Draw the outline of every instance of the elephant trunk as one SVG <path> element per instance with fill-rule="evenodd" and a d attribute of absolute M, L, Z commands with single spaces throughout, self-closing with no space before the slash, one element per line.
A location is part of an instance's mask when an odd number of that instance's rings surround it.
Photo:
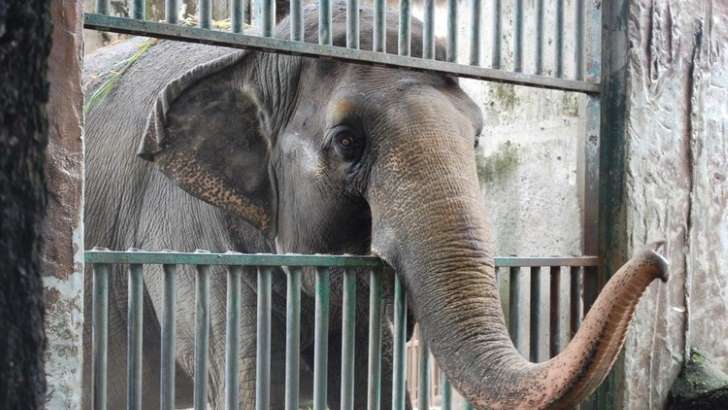
<path fill-rule="evenodd" d="M 379 158 L 369 177 L 368 199 L 372 212 L 372 249 L 394 267 L 405 283 L 409 303 L 437 361 L 455 387 L 478 409 L 513 408 L 564 408 L 578 403 L 592 393 L 606 376 L 623 344 L 627 329 L 641 294 L 654 278 L 667 279 L 666 262 L 652 250 L 644 251 L 631 260 L 612 277 L 595 302 L 574 338 L 562 353 L 543 363 L 532 363 L 524 359 L 514 347 L 507 332 L 499 299 L 485 209 L 478 184 L 472 146 L 462 135 L 461 125 L 422 121 L 420 126 L 407 128 L 406 146 L 378 146 Z M 387 139 L 382 144 L 396 144 L 395 139 Z"/>

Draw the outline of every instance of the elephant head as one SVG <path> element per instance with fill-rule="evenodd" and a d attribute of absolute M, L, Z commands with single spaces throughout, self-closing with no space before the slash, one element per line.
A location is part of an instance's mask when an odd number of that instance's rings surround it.
<path fill-rule="evenodd" d="M 377 254 L 385 260 L 403 280 L 408 291 L 409 303 L 436 359 L 456 388 L 477 408 L 527 408 L 564 407 L 575 404 L 591 393 L 607 374 L 622 345 L 633 311 L 643 290 L 657 277 L 666 279 L 665 261 L 651 250 L 643 252 L 617 272 L 604 289 L 572 341 L 561 354 L 544 363 L 529 363 L 517 352 L 508 336 L 496 289 L 492 249 L 485 204 L 479 188 L 473 147 L 482 127 L 481 112 L 459 87 L 456 79 L 446 75 L 342 63 L 330 60 L 249 51 L 232 52 L 196 67 L 173 80 L 160 93 L 138 152 L 192 195 L 242 217 L 275 241 L 277 252 Z M 339 4 L 334 9 L 334 44 L 345 45 L 345 9 Z M 372 13 L 363 9 L 361 23 L 361 48 L 371 49 Z M 315 42 L 317 10 L 312 6 L 305 9 L 307 41 Z M 388 16 L 388 49 L 395 50 L 397 17 Z M 420 24 L 414 23 L 412 55 L 421 55 Z M 287 38 L 287 19 L 279 25 L 278 36 Z"/>

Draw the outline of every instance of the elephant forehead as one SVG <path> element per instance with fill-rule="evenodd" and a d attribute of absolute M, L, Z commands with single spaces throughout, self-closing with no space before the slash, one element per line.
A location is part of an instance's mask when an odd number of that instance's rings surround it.
<path fill-rule="evenodd" d="M 343 119 L 357 111 L 357 103 L 351 97 L 346 97 L 337 99 L 334 103 L 329 105 L 327 116 L 330 123 L 338 123 Z"/>

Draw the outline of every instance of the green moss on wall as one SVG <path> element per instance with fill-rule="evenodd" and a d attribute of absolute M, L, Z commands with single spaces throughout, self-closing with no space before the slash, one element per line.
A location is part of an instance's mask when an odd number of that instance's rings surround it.
<path fill-rule="evenodd" d="M 497 84 L 493 86 L 495 99 L 500 106 L 504 109 L 508 110 L 512 110 L 515 108 L 519 101 L 518 97 L 516 96 L 515 89 L 514 85 L 510 84 Z"/>
<path fill-rule="evenodd" d="M 513 173 L 516 169 L 519 163 L 519 149 L 517 145 L 507 141 L 501 144 L 495 152 L 487 156 L 476 156 L 476 162 L 479 178 L 482 183 L 489 183 L 497 181 Z"/>

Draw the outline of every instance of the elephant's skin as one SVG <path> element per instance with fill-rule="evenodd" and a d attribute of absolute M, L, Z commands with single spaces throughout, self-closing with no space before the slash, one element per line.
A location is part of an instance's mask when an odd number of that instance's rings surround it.
<path fill-rule="evenodd" d="M 85 78 L 88 99 L 87 128 L 86 245 L 91 247 L 262 252 L 377 254 L 386 260 L 406 283 L 410 307 L 447 378 L 478 408 L 526 408 L 565 407 L 580 401 L 600 383 L 618 353 L 639 295 L 654 277 L 666 277 L 662 259 L 650 250 L 638 256 L 612 278 L 565 352 L 541 365 L 527 362 L 515 351 L 505 328 L 496 287 L 485 207 L 477 181 L 473 144 L 483 125 L 479 110 L 450 76 L 184 43 L 136 39 L 101 51 L 87 60 Z M 189 268 L 180 270 L 177 285 L 177 406 L 190 406 L 192 387 L 195 271 Z M 159 406 L 159 323 L 162 295 L 161 270 L 150 266 L 145 272 L 143 400 L 146 408 Z M 122 271 L 112 276 L 109 316 L 109 397 L 113 408 L 124 407 L 126 278 Z M 214 268 L 210 283 L 211 304 L 209 400 L 214 409 L 223 406 L 225 274 Z M 242 293 L 241 394 L 244 409 L 254 404 L 256 274 L 248 273 Z M 280 270 L 273 275 L 272 407 L 282 409 L 285 276 Z M 340 359 L 340 274 L 334 271 L 328 385 L 329 408 L 338 408 Z M 357 321 L 356 408 L 366 407 L 367 283 L 361 274 Z M 310 398 L 312 358 L 312 275 L 305 274 L 302 305 L 302 402 Z M 390 406 L 391 329 L 385 322 L 382 407 Z M 339 3 L 334 9 L 334 44 L 345 45 L 345 8 Z M 372 49 L 372 13 L 366 8 L 361 13 L 361 49 Z M 305 8 L 307 41 L 316 42 L 317 10 L 313 6 Z M 412 55 L 421 55 L 421 24 L 413 21 Z M 396 15 L 388 17 L 388 51 L 396 50 Z M 86 349 L 84 386 L 90 386 L 90 349 Z M 276 35 L 287 39 L 289 21 L 282 21 Z"/>

